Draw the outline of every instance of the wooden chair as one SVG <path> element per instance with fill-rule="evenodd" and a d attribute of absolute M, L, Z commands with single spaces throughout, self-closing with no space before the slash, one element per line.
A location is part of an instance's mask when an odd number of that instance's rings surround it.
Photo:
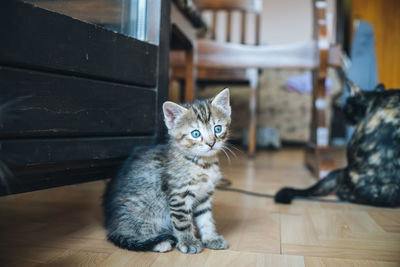
<path fill-rule="evenodd" d="M 296 69 L 313 70 L 313 75 L 315 82 L 314 88 L 313 115 L 312 132 L 322 132 L 321 127 L 327 129 L 325 122 L 325 80 L 328 66 L 340 67 L 340 46 L 330 46 L 327 37 L 326 19 L 325 14 L 326 4 L 325 0 L 314 1 L 314 40 L 295 44 L 283 45 L 259 45 L 260 27 L 261 1 L 253 0 L 198 0 L 194 2 L 200 10 L 208 10 L 212 12 L 213 22 L 211 29 L 211 39 L 198 39 L 195 51 L 196 55 L 194 64 L 197 69 L 197 80 L 223 80 L 228 81 L 247 80 L 250 84 L 250 107 L 248 153 L 251 157 L 255 153 L 256 137 L 258 80 L 256 75 L 248 75 L 247 69 Z M 227 11 L 227 38 L 228 42 L 219 42 L 215 41 L 217 27 L 216 22 L 216 13 L 221 10 Z M 184 75 L 185 58 L 183 54 L 173 53 L 170 56 L 172 78 L 183 79 Z M 256 38 L 256 45 L 244 45 L 245 35 L 246 16 L 250 13 L 255 14 Z M 231 43 L 231 13 L 238 10 L 241 14 L 241 43 Z M 326 146 L 326 140 L 311 138 L 318 146 Z M 189 90 L 195 92 L 195 88 L 185 88 L 185 92 Z M 185 93 L 189 95 L 195 95 L 195 93 Z"/>

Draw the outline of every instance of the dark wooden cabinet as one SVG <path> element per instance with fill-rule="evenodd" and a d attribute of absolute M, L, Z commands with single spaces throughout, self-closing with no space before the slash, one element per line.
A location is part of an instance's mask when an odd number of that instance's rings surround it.
<path fill-rule="evenodd" d="M 15 0 L 3 0 L 0 4 L 0 99 L 2 103 L 0 130 L 0 150 L 3 169 L 11 172 L 3 172 L 0 189 L 2 195 L 110 177 L 115 174 L 121 163 L 130 153 L 133 147 L 139 145 L 147 145 L 161 140 L 165 132 L 162 120 L 161 105 L 166 99 L 168 87 L 168 59 L 170 27 L 170 1 L 162 1 L 159 45 L 150 44 L 70 17 Z"/>

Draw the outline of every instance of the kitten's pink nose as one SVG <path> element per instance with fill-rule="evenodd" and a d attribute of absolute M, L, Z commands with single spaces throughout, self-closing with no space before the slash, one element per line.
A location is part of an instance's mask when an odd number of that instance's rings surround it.
<path fill-rule="evenodd" d="M 215 143 L 215 140 L 211 141 L 213 142 L 206 142 L 206 143 L 210 148 L 214 148 L 213 147 Z"/>

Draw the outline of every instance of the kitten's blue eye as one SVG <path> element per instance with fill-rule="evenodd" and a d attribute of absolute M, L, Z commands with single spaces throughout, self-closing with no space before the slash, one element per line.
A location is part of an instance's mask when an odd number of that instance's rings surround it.
<path fill-rule="evenodd" d="M 218 134 L 219 132 L 220 134 L 222 130 L 222 126 L 220 125 L 216 125 L 214 128 L 214 132 Z"/>
<path fill-rule="evenodd" d="M 199 130 L 193 130 L 191 133 L 191 134 L 194 138 L 198 138 L 202 135 L 201 134 Z"/>

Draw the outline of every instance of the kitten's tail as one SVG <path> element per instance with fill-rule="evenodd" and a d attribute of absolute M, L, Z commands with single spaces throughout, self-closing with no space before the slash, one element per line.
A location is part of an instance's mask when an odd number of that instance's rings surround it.
<path fill-rule="evenodd" d="M 151 251 L 154 247 L 154 246 L 163 241 L 170 241 L 172 245 L 176 245 L 176 239 L 173 235 L 169 234 L 161 234 L 155 237 L 147 239 L 148 240 L 138 240 L 131 237 L 126 236 L 117 234 L 113 234 L 108 236 L 108 240 L 110 241 L 120 248 L 135 251 Z"/>
<path fill-rule="evenodd" d="M 314 185 L 306 189 L 301 190 L 297 189 L 291 188 L 286 187 L 278 191 L 274 198 L 276 203 L 290 204 L 294 197 L 306 197 L 325 196 L 337 189 L 340 184 L 341 178 L 345 170 L 346 169 L 340 169 L 331 172 L 324 178 Z"/>

